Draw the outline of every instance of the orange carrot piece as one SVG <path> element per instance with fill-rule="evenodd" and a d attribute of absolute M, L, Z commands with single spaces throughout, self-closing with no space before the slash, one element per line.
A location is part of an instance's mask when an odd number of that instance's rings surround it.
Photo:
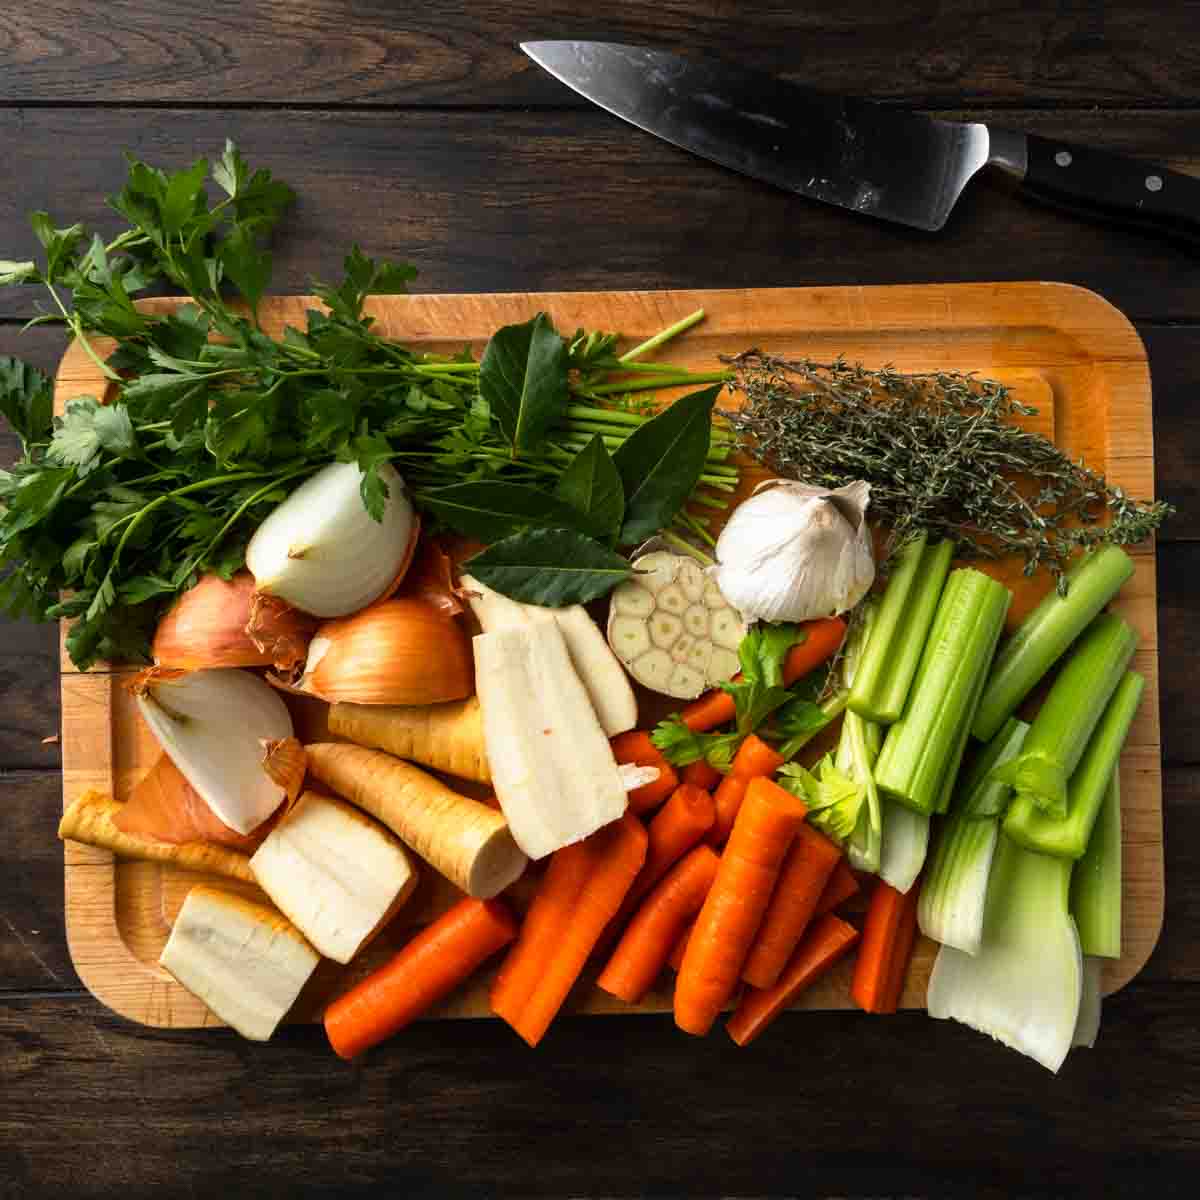
<path fill-rule="evenodd" d="M 854 944 L 859 935 L 855 928 L 832 914 L 824 914 L 813 923 L 791 957 L 775 985 L 767 990 L 747 989 L 733 1014 L 726 1023 L 726 1030 L 738 1046 L 749 1045 L 806 988 L 828 970 Z"/>
<path fill-rule="evenodd" d="M 772 776 L 785 762 L 782 756 L 756 735 L 752 733 L 744 739 L 733 759 L 731 767 L 732 774 L 747 778 L 759 776 Z"/>
<path fill-rule="evenodd" d="M 709 791 L 718 785 L 722 778 L 721 773 L 703 758 L 683 768 L 681 776 L 683 782 Z"/>
<path fill-rule="evenodd" d="M 644 765 L 657 765 L 660 773 L 657 779 L 628 793 L 628 811 L 638 814 L 645 813 L 661 805 L 679 787 L 679 779 L 677 773 L 664 759 L 661 763 Z"/>
<path fill-rule="evenodd" d="M 720 846 L 728 839 L 737 815 L 745 797 L 750 780 L 745 777 L 730 774 L 725 777 L 714 796 L 716 813 L 714 822 L 707 839 L 711 845 Z"/>
<path fill-rule="evenodd" d="M 673 1002 L 676 1026 L 694 1035 L 705 1035 L 737 986 L 744 962 L 767 908 L 784 858 L 806 814 L 805 806 L 790 793 L 764 777 L 751 780 L 720 863 L 717 876 L 701 910 L 683 956 Z"/>
<path fill-rule="evenodd" d="M 683 959 L 695 922 L 693 920 L 687 922 L 670 953 L 667 965 L 677 973 L 680 969 Z"/>
<path fill-rule="evenodd" d="M 841 850 L 820 832 L 805 824 L 800 827 L 780 870 L 779 878 L 742 972 L 742 979 L 757 989 L 769 989 L 775 985 L 803 936 L 831 874 L 841 856 Z"/>
<path fill-rule="evenodd" d="M 784 661 L 782 674 L 784 687 L 788 686 L 831 657 L 841 644 L 846 630 L 845 621 L 834 617 L 804 623 L 801 628 L 806 638 L 790 649 Z M 681 717 L 685 725 L 694 732 L 705 732 L 732 721 L 735 715 L 735 705 L 732 697 L 722 690 L 717 689 L 704 695 L 684 708 Z M 735 681 L 741 678 L 740 673 L 734 677 Z"/>
<path fill-rule="evenodd" d="M 634 815 L 628 814 L 585 839 L 555 852 L 514 946 L 509 953 L 491 990 L 491 1010 L 505 1020 L 531 1047 L 538 1044 L 561 1007 L 608 922 L 612 919 L 645 861 L 648 840 L 646 830 Z"/>
<path fill-rule="evenodd" d="M 597 981 L 599 987 L 631 1004 L 639 1002 L 662 971 L 681 930 L 701 908 L 718 870 L 719 858 L 708 846 L 696 846 L 659 881 L 637 911 Z"/>
<path fill-rule="evenodd" d="M 816 906 L 814 917 L 823 915 L 835 909 L 851 897 L 857 894 L 860 889 L 858 881 L 845 859 L 840 859 L 836 865 Z"/>
<path fill-rule="evenodd" d="M 643 730 L 630 730 L 610 738 L 610 746 L 617 764 L 631 764 L 643 766 L 659 766 L 666 761 L 660 750 L 653 743 L 650 732 Z"/>
<path fill-rule="evenodd" d="M 650 821 L 648 827 L 648 846 L 645 862 L 616 915 L 597 944 L 596 951 L 602 953 L 610 948 L 641 900 L 684 855 L 702 840 L 711 827 L 715 816 L 714 801 L 707 791 L 682 783 L 672 794 L 668 801 Z"/>
<path fill-rule="evenodd" d="M 643 813 L 659 805 L 671 795 L 679 784 L 678 775 L 652 741 L 650 733 L 643 730 L 631 730 L 613 737 L 609 742 L 617 763 L 657 767 L 660 773 L 657 779 L 634 790 L 628 794 L 629 812 Z"/>
<path fill-rule="evenodd" d="M 918 878 L 905 895 L 905 910 L 897 935 L 890 966 L 890 979 L 886 1003 L 888 1013 L 898 1011 L 910 962 L 916 934 L 920 883 Z"/>
<path fill-rule="evenodd" d="M 863 928 L 862 944 L 855 967 L 851 995 L 856 1004 L 866 1012 L 881 1014 L 895 1011 L 899 989 L 895 982 L 898 975 L 903 979 L 914 934 L 905 930 L 910 923 L 915 927 L 918 889 L 915 883 L 907 894 L 901 893 L 880 879 L 872 892 Z"/>
<path fill-rule="evenodd" d="M 503 901 L 465 898 L 414 936 L 393 958 L 335 1001 L 325 1010 L 324 1026 L 331 1045 L 340 1057 L 349 1060 L 396 1033 L 469 977 L 486 959 L 515 938 L 518 926 Z"/>

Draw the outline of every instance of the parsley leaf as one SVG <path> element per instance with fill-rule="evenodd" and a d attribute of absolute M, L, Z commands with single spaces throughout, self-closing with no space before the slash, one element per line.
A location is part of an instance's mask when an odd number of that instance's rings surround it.
<path fill-rule="evenodd" d="M 47 441 L 51 433 L 51 418 L 53 403 L 53 387 L 50 378 L 39 370 L 12 357 L 0 356 L 0 411 L 21 439 L 28 459 L 31 446 Z"/>
<path fill-rule="evenodd" d="M 734 754 L 743 739 L 737 732 L 717 733 L 697 733 L 688 728 L 678 713 L 658 723 L 651 735 L 651 740 L 672 766 L 683 767 L 702 760 L 723 773 L 727 773 L 731 767 Z"/>
<path fill-rule="evenodd" d="M 720 687 L 734 698 L 738 732 L 743 736 L 753 732 L 776 710 L 791 698 L 791 694 L 783 685 L 783 664 L 789 650 L 806 636 L 793 624 L 774 625 L 759 623 L 742 638 L 738 652 L 742 676 L 740 680 L 723 683 Z"/>
<path fill-rule="evenodd" d="M 811 771 L 796 763 L 785 764 L 778 773 L 777 782 L 802 800 L 808 809 L 807 821 L 842 845 L 854 833 L 867 792 L 866 786 L 856 782 L 835 768 L 833 754 L 826 754 Z"/>

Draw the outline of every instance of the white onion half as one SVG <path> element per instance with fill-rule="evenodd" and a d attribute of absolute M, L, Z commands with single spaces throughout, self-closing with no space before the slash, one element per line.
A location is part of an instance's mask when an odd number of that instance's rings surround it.
<path fill-rule="evenodd" d="M 166 754 L 221 821 L 239 834 L 249 834 L 273 813 L 284 798 L 284 789 L 270 778 L 264 767 L 263 740 L 276 741 L 293 736 L 292 718 L 278 694 L 257 675 L 233 668 L 196 671 L 176 677 L 150 678 L 138 689 L 137 701 L 140 712 Z"/>
<path fill-rule="evenodd" d="M 378 523 L 366 512 L 360 493 L 361 473 L 355 463 L 332 463 L 305 481 L 262 522 L 247 546 L 246 561 L 259 591 L 277 596 L 299 610 L 320 617 L 336 617 L 356 612 L 380 597 L 396 579 L 412 549 L 416 529 L 414 512 L 399 474 L 388 464 L 378 470 L 389 491 L 383 517 Z"/>

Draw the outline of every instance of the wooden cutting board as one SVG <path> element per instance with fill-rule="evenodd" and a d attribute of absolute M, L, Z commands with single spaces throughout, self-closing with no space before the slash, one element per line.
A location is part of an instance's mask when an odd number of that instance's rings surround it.
<path fill-rule="evenodd" d="M 1154 484 L 1150 381 L 1143 345 L 1125 317 L 1095 293 L 1061 284 L 1031 283 L 647 292 L 451 295 L 378 298 L 370 306 L 384 334 L 436 350 L 481 348 L 491 331 L 545 309 L 560 330 L 611 329 L 638 341 L 702 306 L 708 320 L 670 346 L 669 359 L 697 370 L 716 368 L 719 356 L 757 346 L 780 354 L 828 360 L 836 356 L 908 370 L 946 368 L 974 371 L 1009 382 L 1018 398 L 1040 409 L 1028 423 L 1138 497 L 1151 498 Z M 145 862 L 116 861 L 106 852 L 69 842 L 65 846 L 66 929 L 74 964 L 87 988 L 117 1013 L 147 1025 L 178 1028 L 220 1024 L 156 962 L 184 896 L 199 876 Z M 1123 957 L 1105 965 L 1104 992 L 1112 993 L 1139 972 L 1157 941 L 1164 909 L 1155 558 L 1152 544 L 1135 550 L 1136 571 L 1115 606 L 1141 636 L 1134 664 L 1149 684 L 1122 760 L 1124 874 Z M 99 669 L 80 675 L 63 655 L 62 678 L 64 801 L 94 787 L 124 800 L 158 753 L 121 683 L 128 672 Z M 387 958 L 419 924 L 454 900 L 454 889 L 429 871 L 419 894 L 388 930 L 348 969 L 324 961 L 298 1003 L 292 1018 L 313 1020 L 327 1000 Z M 103 395 L 105 382 L 79 346 L 69 348 L 57 379 L 56 404 L 79 395 Z M 850 1008 L 848 961 L 803 996 L 799 1008 Z M 1015 589 L 1010 624 L 1027 612 L 1047 587 L 1044 579 L 1027 581 L 1012 563 L 987 568 Z M 936 947 L 922 938 L 915 952 L 902 1004 L 921 1007 Z M 433 1017 L 486 1015 L 486 974 L 441 1007 Z M 266 300 L 261 316 L 270 332 L 304 322 L 305 297 Z M 600 1014 L 630 1009 L 584 981 L 568 1003 L 573 1010 Z M 305 702 L 297 721 L 303 730 L 321 726 L 321 706 Z M 669 991 L 652 993 L 636 1011 L 669 1009 Z"/>

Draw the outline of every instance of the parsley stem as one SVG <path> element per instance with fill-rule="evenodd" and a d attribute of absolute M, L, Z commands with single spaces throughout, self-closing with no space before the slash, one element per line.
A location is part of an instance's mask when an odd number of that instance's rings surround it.
<path fill-rule="evenodd" d="M 621 394 L 638 391 L 657 390 L 694 384 L 729 382 L 733 377 L 732 373 L 727 371 L 713 371 L 715 372 L 693 373 L 681 375 L 657 375 L 623 382 L 602 384 L 589 389 L 587 393 L 595 396 Z"/>
<path fill-rule="evenodd" d="M 676 336 L 697 324 L 705 318 L 705 310 L 701 308 L 643 342 L 635 346 L 620 357 L 621 363 L 629 363 L 662 345 Z"/>
<path fill-rule="evenodd" d="M 681 509 L 677 514 L 677 520 L 694 534 L 711 547 L 715 547 L 716 541 L 703 525 L 685 509 Z"/>
<path fill-rule="evenodd" d="M 662 538 L 697 560 L 707 566 L 714 566 L 716 561 L 693 544 L 669 529 L 661 531 Z"/>

